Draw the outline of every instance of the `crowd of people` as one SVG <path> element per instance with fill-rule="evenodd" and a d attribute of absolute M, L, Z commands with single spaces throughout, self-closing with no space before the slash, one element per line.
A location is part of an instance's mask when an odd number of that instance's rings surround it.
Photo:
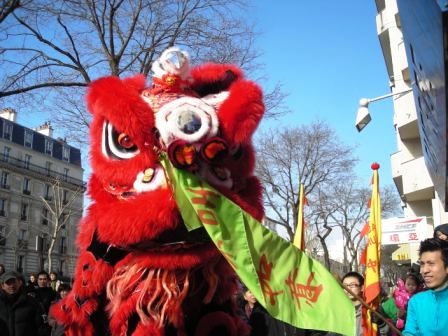
<path fill-rule="evenodd" d="M 381 302 L 375 313 L 371 313 L 373 323 L 377 324 L 377 335 L 386 336 L 396 336 L 398 331 L 404 335 L 413 336 L 445 336 L 448 332 L 448 224 L 444 224 L 435 228 L 434 237 L 421 242 L 419 252 L 420 259 L 417 271 L 411 268 L 405 277 L 397 281 L 392 292 L 383 289 L 381 295 Z M 248 322 L 252 329 L 251 336 L 333 336 L 338 334 L 327 332 L 298 329 L 272 318 L 260 304 L 248 289 L 243 287 L 240 294 L 240 314 L 244 320 Z M 341 281 L 346 290 L 347 295 L 355 306 L 356 322 L 356 336 L 363 336 L 363 310 L 368 309 L 361 302 L 363 296 L 364 278 L 359 272 L 349 272 L 342 277 Z"/>
<path fill-rule="evenodd" d="M 14 271 L 5 270 L 4 266 L 0 264 L 0 282 L 1 286 L 0 295 L 0 330 L 2 336 L 64 336 L 64 327 L 57 324 L 55 320 L 50 316 L 48 316 L 50 307 L 53 303 L 67 295 L 71 289 L 69 285 L 59 281 L 55 272 L 49 274 L 44 271 L 30 275 L 28 282 L 26 282 L 24 277 L 19 273 Z"/>
<path fill-rule="evenodd" d="M 397 330 L 404 335 L 415 336 L 441 336 L 447 333 L 448 325 L 448 223 L 435 228 L 434 237 L 421 242 L 419 252 L 419 272 L 415 273 L 412 269 L 404 278 L 398 280 L 392 293 L 388 295 L 387 291 L 383 291 L 381 302 L 375 313 L 371 314 L 372 322 L 377 323 L 378 335 L 385 336 L 395 336 Z M 67 295 L 70 290 L 70 286 L 59 281 L 55 272 L 48 273 L 44 271 L 35 274 L 31 274 L 27 283 L 21 274 L 6 270 L 0 263 L 0 325 L 1 335 L 10 336 L 64 336 L 64 328 L 48 315 L 51 304 Z M 298 329 L 271 317 L 263 306 L 259 304 L 248 288 L 242 286 L 237 300 L 241 317 L 251 328 L 251 336 L 333 336 L 335 333 L 310 330 Z M 355 308 L 356 320 L 356 336 L 363 336 L 363 306 L 362 302 L 364 282 L 364 278 L 359 272 L 349 272 L 342 277 L 341 281 Z"/>

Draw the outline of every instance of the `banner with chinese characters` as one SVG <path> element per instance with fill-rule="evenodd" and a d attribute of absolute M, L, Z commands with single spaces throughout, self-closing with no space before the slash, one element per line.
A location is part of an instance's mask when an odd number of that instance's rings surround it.
<path fill-rule="evenodd" d="M 412 218 L 393 218 L 382 221 L 382 245 L 386 245 L 410 243 L 418 243 L 423 240 L 432 236 L 432 227 L 428 225 L 426 217 L 416 217 Z"/>
<path fill-rule="evenodd" d="M 163 154 L 161 160 L 166 172 L 177 203 L 186 226 L 190 230 L 203 226 L 214 243 L 243 282 L 272 316 L 299 328 L 330 331 L 345 335 L 355 335 L 355 316 L 354 307 L 336 280 L 326 268 L 291 244 L 269 230 L 234 203 L 207 184 L 188 172 L 174 168 Z"/>

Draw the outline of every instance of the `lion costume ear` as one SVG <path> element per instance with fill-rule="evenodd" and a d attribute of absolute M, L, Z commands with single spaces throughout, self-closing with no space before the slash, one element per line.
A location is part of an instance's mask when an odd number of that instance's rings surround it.
<path fill-rule="evenodd" d="M 209 102 L 212 106 L 216 107 L 220 124 L 221 133 L 231 146 L 251 143 L 252 136 L 259 124 L 264 113 L 263 95 L 259 86 L 252 82 L 244 79 L 243 71 L 234 65 L 224 64 L 205 64 L 191 69 L 191 75 L 192 81 L 191 88 L 203 99 Z"/>
<path fill-rule="evenodd" d="M 191 88 L 201 97 L 222 92 L 228 90 L 232 83 L 243 78 L 243 74 L 240 69 L 233 65 L 211 64 L 206 64 L 196 67 L 191 70 L 192 83 Z"/>

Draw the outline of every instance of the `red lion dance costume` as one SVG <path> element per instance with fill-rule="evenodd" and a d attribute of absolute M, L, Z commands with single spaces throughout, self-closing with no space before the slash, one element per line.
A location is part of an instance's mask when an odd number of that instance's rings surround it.
<path fill-rule="evenodd" d="M 189 69 L 187 54 L 174 47 L 165 51 L 153 67 L 154 75 L 151 87 L 146 88 L 144 75 L 123 79 L 112 77 L 99 79 L 90 85 L 87 96 L 87 106 L 93 117 L 91 128 L 91 165 L 93 172 L 89 182 L 88 189 L 92 202 L 80 225 L 78 240 L 80 253 L 77 263 L 73 289 L 67 298 L 52 307 L 51 314 L 64 325 L 68 336 L 110 335 L 223 336 L 248 335 L 248 327 L 237 317 L 234 296 L 238 288 L 235 274 L 202 229 L 187 232 L 159 161 L 160 152 L 165 152 L 173 165 L 198 175 L 258 220 L 263 217 L 260 182 L 253 176 L 255 160 L 251 138 L 264 113 L 261 90 L 256 84 L 244 79 L 241 70 L 232 65 L 208 64 Z"/>

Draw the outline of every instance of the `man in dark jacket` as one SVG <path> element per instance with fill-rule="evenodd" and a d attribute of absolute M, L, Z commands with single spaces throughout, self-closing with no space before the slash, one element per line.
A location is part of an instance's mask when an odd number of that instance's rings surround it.
<path fill-rule="evenodd" d="M 0 278 L 1 287 L 0 296 L 0 327 L 2 336 L 42 336 L 44 331 L 42 315 L 44 314 L 36 300 L 29 296 L 25 292 L 21 287 L 19 280 L 20 274 L 10 271 L 3 274 Z"/>
<path fill-rule="evenodd" d="M 49 276 L 47 272 L 42 271 L 38 273 L 37 281 L 39 287 L 35 291 L 35 297 L 38 302 L 42 305 L 45 310 L 46 315 L 48 315 L 49 309 L 51 305 L 58 297 L 56 292 L 50 287 L 48 287 Z"/>

